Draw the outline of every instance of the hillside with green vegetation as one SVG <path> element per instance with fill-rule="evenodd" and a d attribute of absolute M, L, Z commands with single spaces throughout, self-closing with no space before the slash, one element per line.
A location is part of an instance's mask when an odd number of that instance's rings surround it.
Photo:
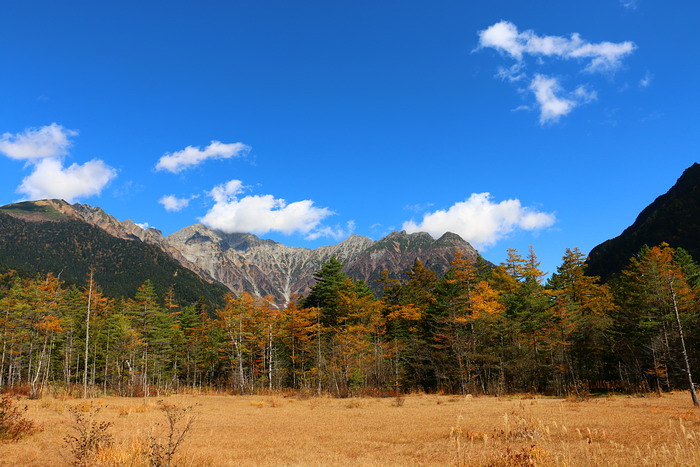
<path fill-rule="evenodd" d="M 38 206 L 32 203 L 23 203 L 8 206 L 0 211 L 0 268 L 13 269 L 25 275 L 53 273 L 69 283 L 82 284 L 86 282 L 90 268 L 94 269 L 95 280 L 107 295 L 117 297 L 129 297 L 142 283 L 150 279 L 159 295 L 163 295 L 172 287 L 176 296 L 183 301 L 192 302 L 202 297 L 212 304 L 220 304 L 227 289 L 222 285 L 208 283 L 193 272 L 181 266 L 158 247 L 135 240 L 126 240 L 115 237 L 92 225 L 67 217 L 50 207 Z M 43 221 L 29 220 L 13 215 L 13 211 L 39 215 L 47 218 Z"/>

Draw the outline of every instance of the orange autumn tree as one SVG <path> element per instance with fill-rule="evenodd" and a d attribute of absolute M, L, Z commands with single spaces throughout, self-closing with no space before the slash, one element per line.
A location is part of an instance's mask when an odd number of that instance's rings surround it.
<path fill-rule="evenodd" d="M 483 382 L 486 359 L 485 350 L 491 339 L 490 332 L 494 327 L 494 319 L 498 319 L 505 308 L 500 301 L 500 293 L 494 289 L 484 280 L 479 275 L 474 261 L 458 252 L 451 264 L 452 268 L 446 273 L 436 290 L 436 309 L 441 321 L 440 331 L 436 334 L 436 338 L 449 352 L 457 364 L 453 365 L 452 372 L 455 371 L 461 393 L 473 392 L 481 385 L 481 391 L 487 391 Z M 449 360 L 445 365 L 449 371 Z"/>
<path fill-rule="evenodd" d="M 248 364 L 249 358 L 253 351 L 251 342 L 252 338 L 251 329 L 255 311 L 255 300 L 253 296 L 245 292 L 238 299 L 229 293 L 224 297 L 225 307 L 216 310 L 217 322 L 224 331 L 224 350 L 230 364 L 232 383 L 237 389 L 240 394 L 244 394 L 252 390 L 252 382 L 249 377 Z"/>
<path fill-rule="evenodd" d="M 281 328 L 281 338 L 290 362 L 291 384 L 293 388 L 311 388 L 313 380 L 318 378 L 319 372 L 318 343 L 320 310 L 316 308 L 301 308 L 296 297 L 293 297 L 287 305 L 282 315 Z"/>
<path fill-rule="evenodd" d="M 256 341 L 256 345 L 258 357 L 256 360 L 256 371 L 263 375 L 260 379 L 262 384 L 266 384 L 268 389 L 272 390 L 275 385 L 277 371 L 280 366 L 279 357 L 279 353 L 276 345 L 280 336 L 282 314 L 280 310 L 273 302 L 272 297 L 268 296 L 256 299 L 256 311 L 254 315 L 255 320 L 254 324 L 256 327 L 255 332 L 258 337 Z"/>
<path fill-rule="evenodd" d="M 387 354 L 392 366 L 391 370 L 394 391 L 400 391 L 409 387 L 416 387 L 423 375 L 431 373 L 435 367 L 431 353 L 431 346 L 435 324 L 434 314 L 428 312 L 435 303 L 434 291 L 438 280 L 436 273 L 424 266 L 420 260 L 416 259 L 413 265 L 405 272 L 406 278 L 405 284 L 385 270 L 378 281 L 383 287 L 382 300 L 385 308 L 383 312 L 387 320 L 387 339 L 390 343 Z"/>
<path fill-rule="evenodd" d="M 329 375 L 334 386 L 339 394 L 354 393 L 369 386 L 382 388 L 389 373 L 385 371 L 384 362 L 386 351 L 384 339 L 386 321 L 382 315 L 383 304 L 372 295 L 357 289 L 353 281 L 347 278 L 341 288 L 337 305 L 339 321 L 332 338 L 329 366 Z"/>

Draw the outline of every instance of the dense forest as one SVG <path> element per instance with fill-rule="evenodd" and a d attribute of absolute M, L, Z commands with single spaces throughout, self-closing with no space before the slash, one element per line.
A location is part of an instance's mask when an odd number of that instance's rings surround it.
<path fill-rule="evenodd" d="M 316 282 L 308 296 L 296 299 L 282 309 L 266 298 L 227 295 L 223 305 L 214 309 L 204 300 L 181 304 L 172 289 L 158 297 L 153 283 L 147 279 L 130 298 L 105 296 L 93 270 L 88 272 L 83 286 L 63 284 L 53 273 L 30 279 L 8 271 L 0 277 L 0 388 L 39 397 L 53 391 L 88 396 L 104 393 L 138 397 L 187 390 L 212 390 L 243 394 L 282 389 L 328 393 L 339 396 L 418 391 L 499 395 L 518 391 L 560 395 L 605 392 L 664 391 L 689 388 L 690 372 L 700 361 L 700 322 L 698 318 L 700 269 L 686 251 L 663 245 L 643 248 L 615 279 L 605 284 L 584 274 L 586 257 L 577 249 L 567 250 L 557 271 L 546 281 L 533 248 L 524 256 L 511 248 L 506 261 L 497 266 L 456 256 L 442 278 L 416 261 L 403 282 L 385 276 L 379 280 L 383 292 L 378 299 L 366 283 L 349 279 L 336 259 L 328 262 L 315 274 Z"/>

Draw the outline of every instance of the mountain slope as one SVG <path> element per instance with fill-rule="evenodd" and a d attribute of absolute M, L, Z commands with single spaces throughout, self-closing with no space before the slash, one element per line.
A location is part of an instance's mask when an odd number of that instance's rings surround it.
<path fill-rule="evenodd" d="M 598 275 L 605 281 L 627 265 L 631 257 L 637 253 L 643 245 L 656 246 L 664 241 L 673 247 L 681 247 L 687 250 L 696 260 L 700 260 L 700 164 L 695 163 L 685 171 L 672 188 L 666 193 L 660 196 L 640 213 L 635 222 L 618 236 L 595 247 L 589 255 L 587 274 Z"/>
<path fill-rule="evenodd" d="M 201 295 L 212 304 L 219 304 L 226 289 L 219 284 L 209 283 L 190 270 L 182 266 L 158 246 L 142 242 L 135 236 L 118 227 L 119 222 L 102 211 L 90 211 L 105 224 L 106 228 L 99 227 L 85 221 L 78 210 L 61 200 L 44 200 L 37 202 L 18 203 L 0 208 L 0 265 L 28 274 L 47 273 L 61 274 L 61 279 L 71 283 L 84 284 L 90 268 L 94 267 L 96 280 L 106 294 L 113 296 L 133 296 L 136 290 L 145 280 L 150 279 L 161 296 L 172 286 L 177 297 L 188 302 L 196 301 Z"/>
<path fill-rule="evenodd" d="M 351 262 L 346 268 L 347 272 L 351 277 L 360 278 L 374 288 L 375 281 L 379 279 L 383 270 L 390 270 L 390 277 L 399 278 L 403 277 L 406 270 L 413 266 L 416 259 L 420 259 L 426 267 L 441 275 L 446 272 L 457 251 L 461 251 L 465 257 L 476 260 L 479 255 L 471 246 L 456 234 L 448 233 L 436 240 L 426 233 L 422 232 L 410 234 L 402 231 L 391 233 L 382 239 L 374 243 Z"/>

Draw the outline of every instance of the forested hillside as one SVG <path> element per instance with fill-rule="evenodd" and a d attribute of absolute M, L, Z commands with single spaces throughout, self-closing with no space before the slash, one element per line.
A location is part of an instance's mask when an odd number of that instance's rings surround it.
<path fill-rule="evenodd" d="M 90 269 L 94 269 L 94 275 L 106 294 L 116 297 L 133 296 L 138 286 L 147 280 L 151 281 L 156 291 L 161 295 L 172 288 L 176 296 L 186 301 L 195 301 L 202 297 L 211 304 L 221 304 L 226 288 L 219 284 L 208 283 L 193 272 L 183 267 L 156 246 L 138 241 L 117 238 L 94 226 L 62 215 L 47 208 L 36 209 L 31 203 L 24 203 L 23 214 L 37 216 L 34 220 L 14 216 L 0 210 L 0 267 L 32 275 L 38 272 L 44 274 L 51 272 L 60 276 L 61 280 L 76 284 L 84 284 Z"/>
<path fill-rule="evenodd" d="M 651 246 L 666 242 L 671 246 L 683 248 L 693 256 L 696 260 L 700 260 L 700 182 L 700 164 L 695 163 L 685 171 L 672 188 L 666 193 L 660 196 L 640 213 L 634 223 L 618 236 L 597 246 L 590 252 L 587 270 L 589 274 L 601 276 L 605 280 L 620 272 L 626 265 L 630 258 L 640 250 L 644 245 Z"/>

